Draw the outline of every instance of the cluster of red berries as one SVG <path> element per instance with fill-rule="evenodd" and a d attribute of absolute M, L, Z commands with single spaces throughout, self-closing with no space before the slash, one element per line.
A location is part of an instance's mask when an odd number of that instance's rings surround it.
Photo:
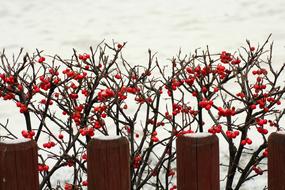
<path fill-rule="evenodd" d="M 38 166 L 38 170 L 39 172 L 46 171 L 46 173 L 49 169 L 49 166 L 44 164 L 39 164 Z"/>
<path fill-rule="evenodd" d="M 199 106 L 206 109 L 206 110 L 210 110 L 213 104 L 213 101 L 212 100 L 208 100 L 204 98 L 203 100 L 199 102 Z"/>
<path fill-rule="evenodd" d="M 112 89 L 108 88 L 103 90 L 102 90 L 98 93 L 98 97 L 97 95 L 99 101 L 102 102 L 108 99 L 113 97 L 115 94 L 115 93 Z"/>
<path fill-rule="evenodd" d="M 239 135 L 239 131 L 231 131 L 227 130 L 226 132 L 226 136 L 230 139 L 234 139 L 235 138 Z"/>
<path fill-rule="evenodd" d="M 220 59 L 222 63 L 226 64 L 231 63 L 232 65 L 236 65 L 240 63 L 242 61 L 238 58 L 235 58 L 229 53 L 225 51 L 222 51 L 221 56 L 220 54 Z"/>
<path fill-rule="evenodd" d="M 267 124 L 267 120 L 265 119 L 256 118 L 255 120 L 258 125 L 261 126 L 265 126 L 263 125 Z"/>
<path fill-rule="evenodd" d="M 92 127 L 88 128 L 81 128 L 79 131 L 82 136 L 86 136 L 87 135 L 91 137 L 94 136 L 94 128 Z"/>
<path fill-rule="evenodd" d="M 66 75 L 68 75 L 66 76 L 71 78 L 75 76 L 75 72 L 71 70 L 68 68 L 65 69 L 61 72 Z"/>
<path fill-rule="evenodd" d="M 2 79 L 4 83 L 13 84 L 15 83 L 15 80 L 13 75 L 7 76 L 4 74 L 0 74 L 0 78 Z"/>
<path fill-rule="evenodd" d="M 208 132 L 213 134 L 220 133 L 222 131 L 222 127 L 219 123 L 218 125 L 215 125 L 208 129 Z"/>
<path fill-rule="evenodd" d="M 240 64 L 241 61 L 238 57 L 237 59 L 233 59 L 231 62 L 231 64 L 235 65 Z"/>
<path fill-rule="evenodd" d="M 171 190 L 176 190 L 177 189 L 177 185 L 173 185 L 170 189 Z"/>
<path fill-rule="evenodd" d="M 69 93 L 69 98 L 73 100 L 79 99 L 78 98 L 78 94 L 76 93 L 71 93 L 70 95 Z"/>
<path fill-rule="evenodd" d="M 156 142 L 160 141 L 159 140 L 157 136 L 157 132 L 155 130 L 151 135 L 151 141 Z"/>
<path fill-rule="evenodd" d="M 281 105 L 281 101 L 279 100 L 274 99 L 276 98 L 271 97 L 267 97 L 267 94 L 264 94 L 264 98 L 258 99 L 256 102 L 259 106 L 260 109 L 263 109 L 264 112 L 268 112 L 269 110 L 268 106 L 267 108 L 266 106 L 266 102 L 272 103 L 276 103 L 277 105 Z M 257 106 L 256 104 L 252 104 L 251 106 L 250 104 L 250 109 L 254 110 L 255 108 L 256 110 Z"/>
<path fill-rule="evenodd" d="M 95 106 L 93 110 L 94 112 L 102 114 L 104 112 L 105 112 L 108 107 L 105 105 L 101 105 L 99 106 Z"/>
<path fill-rule="evenodd" d="M 126 92 L 133 94 L 137 94 L 136 93 L 140 92 L 140 89 L 137 87 L 127 87 L 125 88 Z M 123 87 L 122 90 L 123 91 L 124 91 Z"/>
<path fill-rule="evenodd" d="M 73 121 L 74 121 L 77 126 L 79 126 L 81 122 L 81 113 L 77 111 L 74 112 L 74 114 L 73 112 L 71 117 Z"/>
<path fill-rule="evenodd" d="M 139 153 L 138 156 L 137 154 L 134 158 L 133 165 L 134 168 L 139 168 L 139 167 L 141 163 L 142 158 L 141 157 Z"/>
<path fill-rule="evenodd" d="M 213 73 L 218 74 L 221 80 L 222 80 L 228 75 L 232 72 L 231 71 L 225 68 L 223 65 L 219 64 L 218 64 L 216 68 L 213 72 Z"/>
<path fill-rule="evenodd" d="M 73 189 L 73 185 L 68 183 L 65 183 L 64 188 L 64 190 L 72 190 Z"/>
<path fill-rule="evenodd" d="M 254 90 L 255 88 L 255 93 L 257 93 L 265 89 L 266 89 L 267 86 L 264 84 L 255 83 L 253 86 Z"/>
<path fill-rule="evenodd" d="M 10 100 L 15 98 L 15 94 L 10 92 L 6 92 L 5 94 L 4 91 L 2 95 L 2 93 L 0 93 L 0 97 L 3 97 L 3 100 Z"/>
<path fill-rule="evenodd" d="M 50 78 L 48 76 L 47 78 L 43 76 L 40 76 L 39 78 L 41 82 L 39 86 L 40 88 L 46 91 L 51 88 Z"/>
<path fill-rule="evenodd" d="M 100 129 L 102 126 L 100 122 L 99 121 L 95 121 L 93 127 L 96 129 Z"/>
<path fill-rule="evenodd" d="M 252 140 L 249 138 L 247 138 L 241 141 L 241 145 L 243 145 L 250 144 L 248 145 L 252 144 Z"/>
<path fill-rule="evenodd" d="M 82 72 L 82 74 L 78 73 L 75 73 L 74 80 L 78 80 L 77 81 L 84 79 L 87 75 L 87 73 L 86 72 Z"/>
<path fill-rule="evenodd" d="M 28 110 L 27 106 L 24 104 L 20 102 L 18 102 L 17 101 L 16 106 L 20 108 L 20 113 L 26 113 Z"/>
<path fill-rule="evenodd" d="M 51 148 L 55 146 L 56 145 L 53 141 L 49 141 L 49 142 L 43 144 L 43 147 L 46 148 L 50 149 Z"/>
<path fill-rule="evenodd" d="M 198 78 L 201 77 L 205 76 L 213 72 L 210 66 L 206 66 L 202 68 L 201 67 L 200 65 L 197 66 L 193 68 L 189 67 L 186 68 L 186 72 L 193 75 L 191 77 L 195 78 L 194 79 L 198 77 Z"/>
<path fill-rule="evenodd" d="M 180 113 L 182 109 L 182 105 L 176 104 L 178 103 L 173 103 L 172 108 L 172 114 L 175 116 Z"/>
<path fill-rule="evenodd" d="M 6 87 L 7 91 L 6 90 L 0 91 L 0 97 L 3 97 L 4 100 L 10 100 L 15 98 L 15 94 L 10 91 L 13 91 L 13 86 L 15 85 L 15 81 L 14 76 L 10 75 L 11 76 L 7 76 L 4 74 L 0 74 L 0 78 L 2 79 L 3 83 L 7 83 L 8 85 L 9 86 L 4 86 L 6 85 L 2 84 L 5 89 Z M 22 87 L 23 86 L 19 84 L 18 83 L 18 87 Z M 22 88 L 17 90 L 22 91 Z"/>
<path fill-rule="evenodd" d="M 172 91 L 173 90 L 175 90 L 180 87 L 183 83 L 183 81 L 180 81 L 176 79 L 172 79 L 171 84 Z"/>
<path fill-rule="evenodd" d="M 235 107 L 223 109 L 222 107 L 218 107 L 218 115 L 221 116 L 226 116 L 224 117 L 230 116 L 234 116 L 236 112 L 235 111 Z"/>
<path fill-rule="evenodd" d="M 35 94 L 39 92 L 40 92 L 40 88 L 36 85 L 34 85 L 33 88 L 32 93 Z"/>
<path fill-rule="evenodd" d="M 185 83 L 189 85 L 190 86 L 192 86 L 195 81 L 195 78 L 191 76 L 189 76 L 189 77 L 185 79 Z"/>
<path fill-rule="evenodd" d="M 90 58 L 90 55 L 85 53 L 82 55 L 80 53 L 79 58 L 80 60 L 85 61 Z"/>
<path fill-rule="evenodd" d="M 124 100 L 127 99 L 127 95 L 126 93 L 136 94 L 141 90 L 137 87 L 127 87 L 123 86 L 119 91 L 118 93 L 118 97 L 120 100 Z"/>
<path fill-rule="evenodd" d="M 87 75 L 87 74 L 86 72 L 82 72 L 82 74 L 76 72 L 71 70 L 68 68 L 62 71 L 62 73 L 66 75 L 68 77 L 78 81 L 79 80 L 80 80 L 84 79 Z"/>
<path fill-rule="evenodd" d="M 23 130 L 21 133 L 24 138 L 27 138 L 32 139 L 35 134 L 35 133 L 36 132 L 32 131 Z"/>
<path fill-rule="evenodd" d="M 267 70 L 265 69 L 260 69 L 256 70 L 253 70 L 252 73 L 254 75 L 263 75 L 261 74 L 266 75 L 267 75 Z"/>
<path fill-rule="evenodd" d="M 241 98 L 244 98 L 245 96 L 246 95 L 242 92 L 240 92 L 235 95 Z"/>
<path fill-rule="evenodd" d="M 183 83 L 183 81 L 180 81 L 176 79 L 172 79 L 170 83 L 171 84 L 165 85 L 164 86 L 167 91 L 168 96 L 171 96 L 172 95 L 172 91 L 178 90 L 176 89 L 179 88 Z"/>
<path fill-rule="evenodd" d="M 263 128 L 264 127 L 257 127 L 257 131 L 262 134 L 267 134 L 268 132 L 268 130 Z"/>
<path fill-rule="evenodd" d="M 222 51 L 221 55 L 220 56 L 221 62 L 226 64 L 232 61 L 232 55 L 229 53 L 225 51 Z"/>

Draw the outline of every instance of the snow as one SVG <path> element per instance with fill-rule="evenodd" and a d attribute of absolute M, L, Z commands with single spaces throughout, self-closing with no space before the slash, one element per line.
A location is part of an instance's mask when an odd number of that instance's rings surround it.
<path fill-rule="evenodd" d="M 95 138 L 95 139 L 107 141 L 110 140 L 114 140 L 119 139 L 122 137 L 120 136 L 115 135 L 113 136 L 99 136 Z"/>
<path fill-rule="evenodd" d="M 3 140 L 5 141 L 0 141 L 0 143 L 7 144 L 18 144 L 30 141 L 30 139 L 20 138 L 18 139 L 12 139 L 14 140 L 8 139 Z"/>
<path fill-rule="evenodd" d="M 278 134 L 285 135 L 285 131 L 277 131 L 276 133 Z"/>

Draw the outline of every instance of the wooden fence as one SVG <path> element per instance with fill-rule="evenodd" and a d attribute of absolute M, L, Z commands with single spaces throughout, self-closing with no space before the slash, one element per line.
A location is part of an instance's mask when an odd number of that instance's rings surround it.
<path fill-rule="evenodd" d="M 206 134 L 194 134 L 192 135 L 182 136 L 177 138 L 177 186 L 178 190 L 219 190 L 219 144 L 217 136 Z M 129 148 L 129 144 L 126 138 L 120 137 L 116 138 L 92 139 L 88 145 L 87 152 L 88 157 L 87 161 L 88 171 L 88 190 L 130 190 L 130 171 Z M 15 141 L 6 143 L 0 142 L 0 190 L 38 190 L 39 186 L 38 175 L 37 146 L 34 141 Z M 269 190 L 285 190 L 285 133 L 274 133 L 269 136 L 268 157 L 268 184 Z"/>

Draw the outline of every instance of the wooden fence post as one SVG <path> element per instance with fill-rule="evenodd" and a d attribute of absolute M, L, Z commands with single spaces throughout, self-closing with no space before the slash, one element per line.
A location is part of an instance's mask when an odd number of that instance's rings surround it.
<path fill-rule="evenodd" d="M 285 132 L 280 132 L 282 131 L 273 133 L 269 136 L 268 143 L 268 189 L 271 190 L 285 190 Z"/>
<path fill-rule="evenodd" d="M 123 137 L 108 137 L 106 138 L 97 138 L 93 139 L 88 143 L 87 154 L 88 185 L 88 190 L 130 190 L 130 173 L 129 150 L 129 144 L 127 139 Z"/>
<path fill-rule="evenodd" d="M 220 190 L 219 179 L 219 145 L 218 138 L 214 135 L 207 133 L 195 133 L 187 135 L 181 136 L 177 138 L 177 186 L 178 190 Z"/>
<path fill-rule="evenodd" d="M 20 140 L 12 140 L 0 142 L 0 190 L 39 190 L 38 164 L 38 159 L 37 146 L 36 142 L 31 140 L 22 139 Z"/>

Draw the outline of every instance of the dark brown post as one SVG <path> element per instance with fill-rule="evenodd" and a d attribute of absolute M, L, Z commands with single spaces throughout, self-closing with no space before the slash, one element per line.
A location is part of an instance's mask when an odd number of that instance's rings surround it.
<path fill-rule="evenodd" d="M 200 133 L 198 134 L 192 134 L 178 137 L 177 142 L 177 186 L 178 190 L 220 190 L 219 179 L 219 145 L 218 138 L 214 135 L 207 133 Z"/>
<path fill-rule="evenodd" d="M 129 144 L 127 139 L 123 137 L 111 137 L 109 138 L 96 138 L 91 140 L 88 145 L 87 152 L 88 157 L 87 161 L 88 173 L 88 190 L 130 190 L 130 173 L 129 150 Z"/>
<path fill-rule="evenodd" d="M 277 133 L 273 133 L 269 136 L 268 143 L 268 186 L 269 190 L 285 190 L 285 132 L 275 132 Z"/>
<path fill-rule="evenodd" d="M 28 140 L 22 139 L 24 140 L 17 140 L 0 142 L 0 190 L 39 190 L 38 164 L 37 149 L 37 145 L 35 141 Z"/>

